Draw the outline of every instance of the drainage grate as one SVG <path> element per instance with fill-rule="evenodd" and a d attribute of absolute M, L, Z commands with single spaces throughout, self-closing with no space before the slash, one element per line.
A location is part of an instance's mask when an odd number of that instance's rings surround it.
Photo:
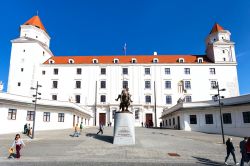
<path fill-rule="evenodd" d="M 176 157 L 180 157 L 180 155 L 176 153 L 168 153 L 169 156 Z"/>

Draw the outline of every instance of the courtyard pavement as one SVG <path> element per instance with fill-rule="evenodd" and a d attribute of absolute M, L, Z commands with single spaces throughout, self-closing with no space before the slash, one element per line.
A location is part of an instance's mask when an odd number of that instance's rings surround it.
<path fill-rule="evenodd" d="M 9 165 L 26 165 L 24 166 L 34 165 L 38 166 L 43 165 L 74 165 L 78 166 L 83 165 L 135 165 L 135 166 L 160 165 L 223 165 L 226 151 L 225 146 L 221 143 L 222 141 L 221 135 L 217 134 L 211 134 L 195 132 L 188 132 L 176 130 L 166 129 L 140 128 L 135 128 L 136 140 L 136 144 L 132 146 L 118 146 L 112 144 L 113 138 L 113 127 L 104 127 L 104 135 L 96 135 L 99 127 L 92 127 L 84 129 L 80 137 L 72 137 L 69 135 L 73 133 L 73 129 L 64 130 L 42 131 L 36 132 L 35 139 L 32 139 L 22 134 L 21 137 L 24 141 L 26 145 L 21 151 L 21 159 L 7 159 L 8 155 L 8 149 L 12 144 L 15 134 L 10 134 L 0 135 L 0 166 Z M 240 154 L 238 145 L 241 140 L 239 137 L 233 137 L 233 142 L 236 149 L 236 153 L 237 161 L 240 161 Z M 232 156 L 229 157 L 228 163 L 233 163 Z M 171 156 L 171 153 L 176 154 L 178 156 Z"/>

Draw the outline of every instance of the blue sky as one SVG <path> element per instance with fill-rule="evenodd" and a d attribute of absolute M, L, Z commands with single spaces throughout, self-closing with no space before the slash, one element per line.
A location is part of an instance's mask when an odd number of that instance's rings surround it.
<path fill-rule="evenodd" d="M 209 33 L 214 23 L 217 22 L 232 33 L 231 39 L 236 43 L 236 52 L 238 64 L 238 75 L 241 94 L 245 94 L 250 93 L 250 18 L 250 1 L 216 0 L 203 1 L 197 0 L 177 0 L 173 1 L 161 0 L 57 0 L 9 0 L 0 2 L 0 78 L 4 83 L 6 89 L 7 83 L 11 45 L 10 40 L 18 37 L 19 33 L 19 26 L 35 15 L 37 10 L 41 19 L 51 38 L 51 49 L 55 55 L 107 55 L 122 54 L 122 48 L 125 42 L 127 43 L 127 54 L 152 54 L 155 50 L 160 54 L 204 54 L 205 50 L 205 38 Z"/>

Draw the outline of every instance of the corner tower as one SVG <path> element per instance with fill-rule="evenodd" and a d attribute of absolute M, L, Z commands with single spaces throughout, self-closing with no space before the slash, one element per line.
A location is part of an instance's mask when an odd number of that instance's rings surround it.
<path fill-rule="evenodd" d="M 12 44 L 11 53 L 9 73 L 8 82 L 7 92 L 9 93 L 22 95 L 26 96 L 30 96 L 34 93 L 30 89 L 30 87 L 35 85 L 37 80 L 39 81 L 40 64 L 41 64 L 48 59 L 54 54 L 49 50 L 50 41 L 50 37 L 47 32 L 39 17 L 37 14 L 20 26 L 20 35 L 18 39 L 11 40 Z"/>
<path fill-rule="evenodd" d="M 227 30 L 226 30 L 221 26 L 219 24 L 215 23 L 210 33 L 206 39 L 206 52 L 207 56 L 212 62 L 217 63 L 229 63 L 231 62 L 236 63 L 235 49 L 234 45 L 235 43 L 230 40 L 230 37 L 231 33 Z"/>

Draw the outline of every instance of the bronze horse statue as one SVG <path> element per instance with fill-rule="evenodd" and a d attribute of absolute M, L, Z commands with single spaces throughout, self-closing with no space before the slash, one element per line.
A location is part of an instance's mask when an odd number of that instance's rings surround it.
<path fill-rule="evenodd" d="M 131 100 L 131 96 L 128 91 L 128 88 L 125 88 L 119 96 L 118 94 L 118 98 L 114 100 L 118 101 L 119 98 L 121 102 L 120 103 L 120 111 L 122 108 L 122 112 L 129 111 L 128 108 L 131 102 L 134 102 Z"/>

